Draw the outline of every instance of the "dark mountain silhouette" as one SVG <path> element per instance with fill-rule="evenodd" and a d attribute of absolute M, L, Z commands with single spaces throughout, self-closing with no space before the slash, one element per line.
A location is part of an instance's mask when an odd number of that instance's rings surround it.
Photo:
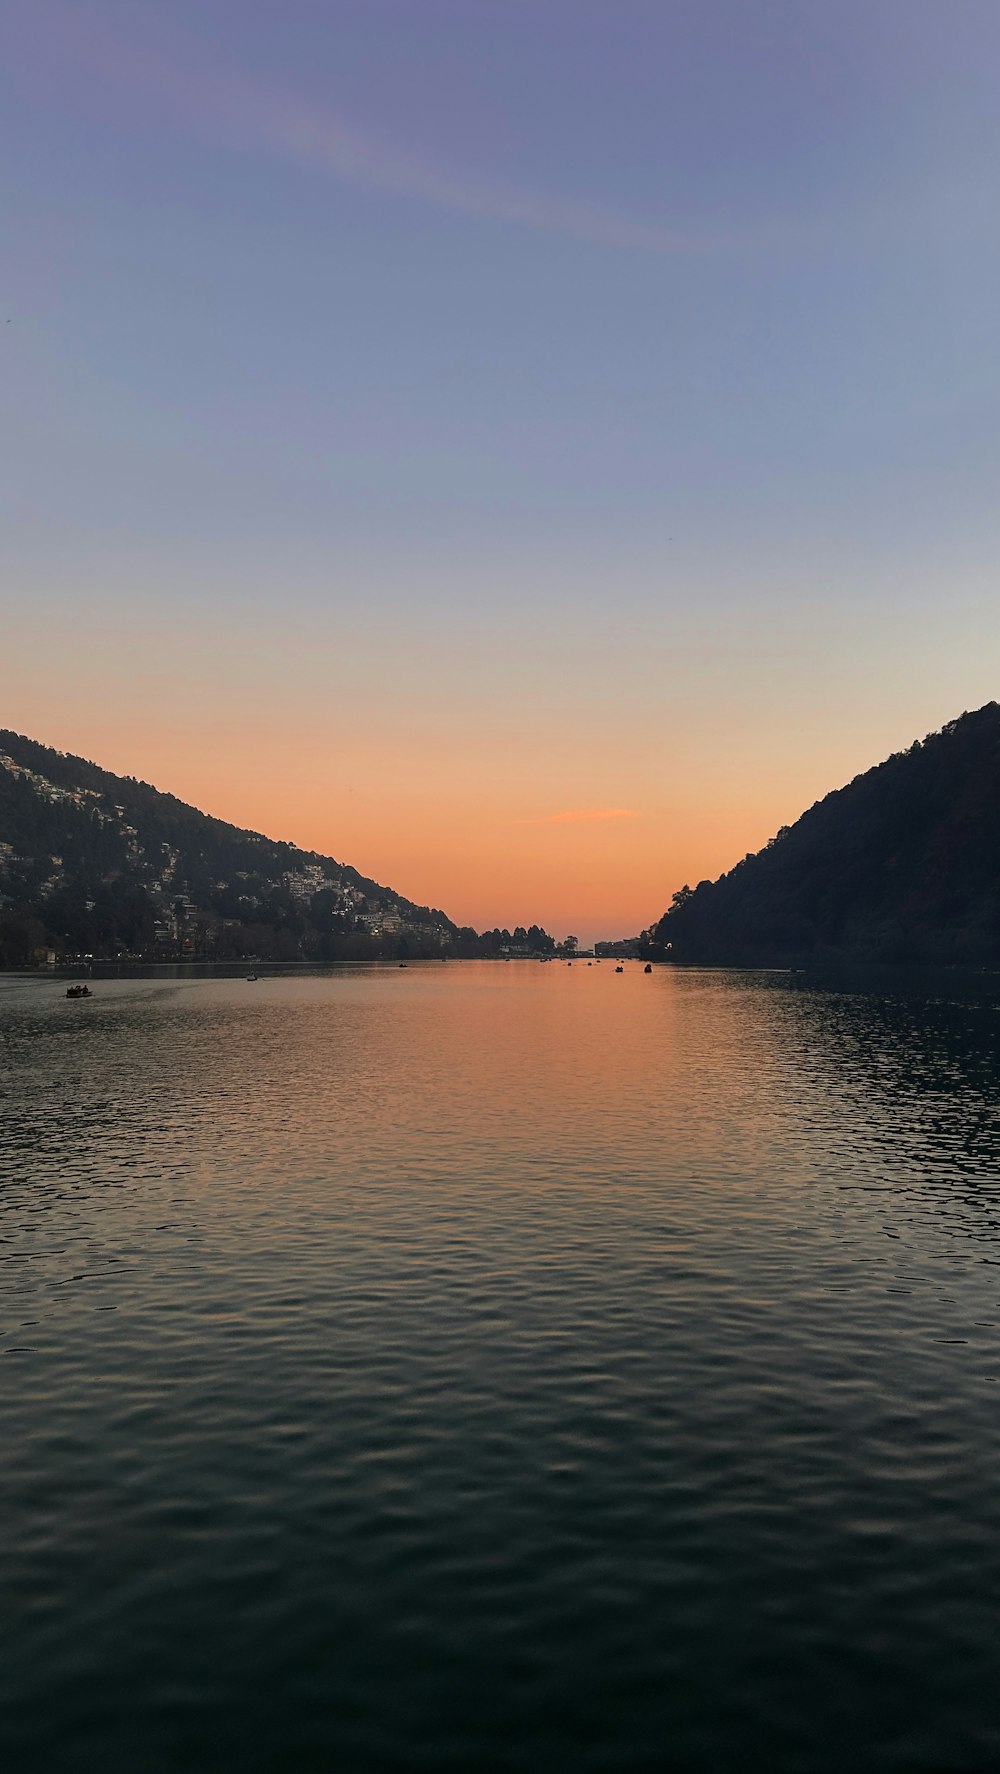
<path fill-rule="evenodd" d="M 787 965 L 843 959 L 886 962 L 1000 965 L 1000 706 L 994 703 L 964 715 L 818 802 L 758 853 L 750 855 L 717 881 L 683 888 L 646 940 L 649 951 L 679 961 L 759 965 Z"/>
<path fill-rule="evenodd" d="M 172 959 L 189 957 L 333 960 L 451 954 L 493 954 L 507 948 L 544 952 L 555 945 L 542 929 L 487 932 L 459 928 L 439 910 L 417 905 L 341 862 L 219 821 L 133 777 L 118 777 L 82 759 L 63 754 L 9 731 L 0 730 L 0 966 L 26 966 L 52 951 L 66 959 L 82 955 Z"/>

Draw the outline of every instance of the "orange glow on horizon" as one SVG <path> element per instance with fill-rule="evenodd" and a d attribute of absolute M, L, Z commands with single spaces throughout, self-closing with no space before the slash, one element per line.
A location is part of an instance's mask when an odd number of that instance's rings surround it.
<path fill-rule="evenodd" d="M 137 776 L 214 816 L 333 857 L 414 901 L 478 929 L 539 923 L 558 937 L 573 931 L 582 941 L 631 935 L 658 919 L 680 885 L 717 877 L 826 793 L 961 710 L 953 686 L 862 714 L 845 694 L 843 674 L 801 671 L 778 652 L 758 658 L 752 672 L 738 646 L 716 655 L 711 701 L 678 642 L 631 652 L 542 632 L 528 656 L 489 643 L 484 628 L 420 633 L 412 625 L 387 639 L 376 623 L 343 634 L 319 618 L 307 629 L 283 623 L 280 610 L 259 607 L 242 621 L 178 608 L 169 624 L 152 604 L 129 611 L 120 603 L 77 615 L 67 604 L 17 619 L 8 630 L 2 724 L 122 775 Z"/>

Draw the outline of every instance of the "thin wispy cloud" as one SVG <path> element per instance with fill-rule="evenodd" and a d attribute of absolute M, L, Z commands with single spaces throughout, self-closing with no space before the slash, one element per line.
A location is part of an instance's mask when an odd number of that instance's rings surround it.
<path fill-rule="evenodd" d="M 623 808 L 580 808 L 563 810 L 542 816 L 514 821 L 518 825 L 563 825 L 612 821 L 634 818 L 636 814 L 635 810 Z"/>
<path fill-rule="evenodd" d="M 348 186 L 413 200 L 444 211 L 522 226 L 599 245 L 671 254 L 696 252 L 714 243 L 655 220 L 638 218 L 588 200 L 537 193 L 441 168 L 348 122 L 333 108 L 314 106 L 289 91 L 237 74 L 206 69 L 193 47 L 190 63 L 158 54 L 63 5 L 44 5 L 49 40 L 88 66 L 93 76 L 154 103 L 186 131 L 249 151 L 268 152 Z"/>
<path fill-rule="evenodd" d="M 282 94 L 259 94 L 252 103 L 253 120 L 268 145 L 307 166 L 326 171 L 344 182 L 415 200 L 483 220 L 495 220 L 567 236 L 598 245 L 641 249 L 664 253 L 693 251 L 700 244 L 693 238 L 657 223 L 633 218 L 585 201 L 551 197 L 454 176 L 350 130 L 332 115 L 312 111 Z"/>

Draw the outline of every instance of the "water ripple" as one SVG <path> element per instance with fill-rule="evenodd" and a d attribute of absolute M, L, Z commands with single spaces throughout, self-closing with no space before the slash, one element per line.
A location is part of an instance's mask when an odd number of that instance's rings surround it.
<path fill-rule="evenodd" d="M 1000 1097 L 994 1003 L 816 991 L 781 976 L 466 965 L 258 981 L 103 981 L 87 1005 L 67 1003 L 57 982 L 0 980 L 0 1505 L 8 1530 L 2 1580 L 9 1653 L 0 1672 L 0 1739 L 12 1768 L 242 1774 L 294 1769 L 573 1770 L 973 1770 L 1000 1764 L 995 1601 L 1000 1579 L 997 1382 L 1000 1377 Z"/>

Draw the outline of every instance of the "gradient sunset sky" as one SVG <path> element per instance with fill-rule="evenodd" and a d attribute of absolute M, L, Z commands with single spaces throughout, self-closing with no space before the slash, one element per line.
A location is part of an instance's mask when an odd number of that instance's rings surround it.
<path fill-rule="evenodd" d="M 617 936 L 650 924 L 679 885 L 719 873 L 831 788 L 1000 690 L 997 570 L 1000 535 L 1000 5 L 992 0 L 286 0 L 6 0 L 0 7 L 0 574 L 0 724 L 156 784 L 223 818 L 325 851 L 477 928 L 538 920 L 558 935 Z"/>

